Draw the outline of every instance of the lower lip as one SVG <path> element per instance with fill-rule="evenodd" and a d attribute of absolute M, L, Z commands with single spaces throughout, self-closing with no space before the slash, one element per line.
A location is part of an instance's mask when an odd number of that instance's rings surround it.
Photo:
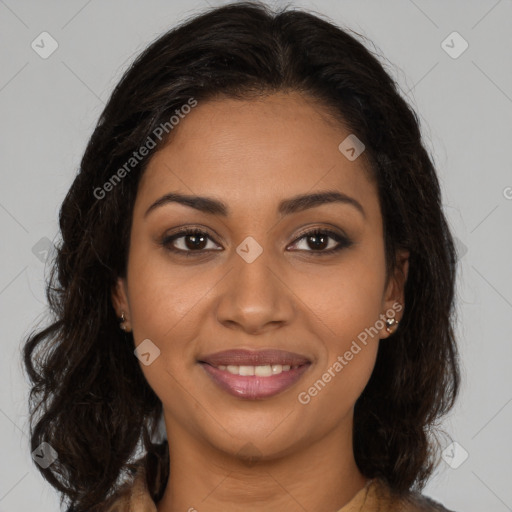
<path fill-rule="evenodd" d="M 301 366 L 297 368 L 284 371 L 279 374 L 267 377 L 234 375 L 225 370 L 221 370 L 213 366 L 206 363 L 200 363 L 206 372 L 213 380 L 218 385 L 230 394 L 236 397 L 255 400 L 271 397 L 280 393 L 289 388 L 296 382 L 297 382 L 310 365 L 309 363 Z"/>

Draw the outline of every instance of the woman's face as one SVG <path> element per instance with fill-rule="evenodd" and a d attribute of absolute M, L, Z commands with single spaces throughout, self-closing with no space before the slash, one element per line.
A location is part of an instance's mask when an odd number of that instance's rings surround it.
<path fill-rule="evenodd" d="M 351 133 L 327 118 L 317 105 L 297 93 L 278 93 L 259 100 L 244 101 L 225 99 L 200 103 L 174 127 L 172 142 L 154 154 L 141 180 L 135 202 L 126 279 L 120 279 L 113 296 L 118 314 L 124 309 L 137 346 L 143 341 L 140 365 L 150 385 L 162 401 L 169 442 L 187 439 L 236 455 L 276 457 L 310 445 L 335 429 L 351 432 L 353 407 L 372 374 L 380 338 L 389 336 L 382 321 L 384 315 L 401 317 L 404 280 L 407 274 L 407 254 L 400 255 L 402 272 L 393 276 L 386 287 L 382 218 L 375 184 L 368 180 L 362 156 L 354 159 L 347 140 L 340 151 L 339 146 Z M 208 356 L 231 349 L 257 352 L 255 360 L 236 353 L 215 359 Z M 313 200 L 313 194 L 338 193 L 341 200 Z M 160 199 L 169 194 L 188 196 L 187 203 Z M 270 353 L 258 360 L 262 350 L 278 350 L 295 354 Z M 177 233 L 185 228 L 203 232 L 197 235 Z M 288 362 L 300 368 L 279 368 Z"/>

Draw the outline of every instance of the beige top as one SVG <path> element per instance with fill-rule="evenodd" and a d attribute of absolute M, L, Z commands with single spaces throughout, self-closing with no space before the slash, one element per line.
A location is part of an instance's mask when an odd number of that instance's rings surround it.
<path fill-rule="evenodd" d="M 372 479 L 344 506 L 337 512 L 455 512 L 445 508 L 440 504 L 427 497 L 415 492 L 410 492 L 404 497 L 394 497 L 388 486 L 381 479 Z M 104 512 L 157 512 L 157 508 L 146 487 L 144 469 L 141 465 L 131 486 L 127 488 L 123 494 L 116 498 Z"/>

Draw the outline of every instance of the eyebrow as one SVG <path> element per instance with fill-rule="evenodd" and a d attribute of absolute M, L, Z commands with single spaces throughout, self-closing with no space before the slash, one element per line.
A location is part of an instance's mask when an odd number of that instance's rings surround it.
<path fill-rule="evenodd" d="M 354 207 L 366 218 L 366 214 L 362 205 L 355 199 L 338 191 L 329 190 L 306 194 L 298 195 L 282 201 L 278 207 L 278 213 L 285 216 L 308 209 L 331 203 L 340 203 L 350 205 Z M 210 197 L 189 195 L 173 192 L 164 195 L 149 206 L 144 215 L 145 218 L 151 211 L 170 203 L 176 203 L 188 206 L 204 213 L 227 217 L 230 213 L 229 207 L 221 201 Z"/>

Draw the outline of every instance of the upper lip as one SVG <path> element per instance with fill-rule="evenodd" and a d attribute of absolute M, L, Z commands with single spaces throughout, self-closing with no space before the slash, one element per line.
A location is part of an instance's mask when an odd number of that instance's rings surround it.
<path fill-rule="evenodd" d="M 277 365 L 277 364 L 294 366 L 297 365 L 302 365 L 312 362 L 306 357 L 296 353 L 275 349 L 271 349 L 255 351 L 244 349 L 233 349 L 211 354 L 198 358 L 199 362 L 207 363 L 213 366 L 226 365 L 224 366 L 233 365 L 238 366 L 245 365 L 249 366 L 270 365 Z"/>

